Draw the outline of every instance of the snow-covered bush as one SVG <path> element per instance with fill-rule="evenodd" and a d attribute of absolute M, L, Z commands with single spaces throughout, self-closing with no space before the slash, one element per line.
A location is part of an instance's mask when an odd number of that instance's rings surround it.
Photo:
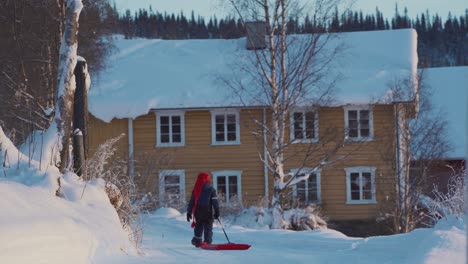
<path fill-rule="evenodd" d="M 298 231 L 306 230 L 323 229 L 327 228 L 327 224 L 325 219 L 322 215 L 320 208 L 313 205 L 307 207 L 302 209 L 298 208 L 283 211 L 284 219 L 283 228 L 286 229 Z M 266 208 L 262 206 L 251 206 L 251 207 L 243 209 L 235 213 L 226 215 L 223 219 L 223 222 L 233 225 L 237 225 L 254 229 L 270 229 L 273 221 L 273 212 L 272 208 Z"/>
<path fill-rule="evenodd" d="M 292 209 L 284 212 L 284 217 L 286 226 L 284 228 L 299 231 L 306 230 L 323 229 L 327 228 L 327 224 L 321 212 L 320 208 L 314 205 L 310 205 L 304 209 Z"/>
<path fill-rule="evenodd" d="M 159 203 L 159 197 L 158 195 L 151 192 L 146 192 L 148 193 L 137 193 L 135 199 L 134 204 L 139 207 L 142 211 L 146 212 L 150 212 L 155 210 L 158 207 Z"/>
<path fill-rule="evenodd" d="M 218 193 L 218 200 L 220 208 L 220 214 L 223 215 L 233 215 L 240 213 L 243 209 L 243 207 L 241 203 L 240 203 L 237 195 L 230 197 L 229 202 L 230 203 L 224 202 L 226 201 L 225 194 L 223 193 Z"/>
<path fill-rule="evenodd" d="M 433 193 L 435 197 L 428 205 L 429 212 L 429 216 L 435 224 L 440 218 L 445 218 L 454 217 L 460 221 L 465 216 L 467 203 L 467 195 L 465 187 L 465 181 L 466 169 L 451 176 L 448 182 L 447 188 L 447 192 L 445 193 L 438 190 L 437 186 L 434 187 Z"/>
<path fill-rule="evenodd" d="M 116 144 L 123 136 L 123 134 L 119 136 L 108 140 L 99 146 L 97 150 L 92 157 L 88 160 L 87 169 L 85 176 L 85 180 L 90 180 L 100 178 L 105 180 L 105 189 L 110 201 L 116 210 L 123 227 L 129 232 L 130 237 L 137 247 L 141 244 L 144 230 L 141 221 L 140 214 L 141 210 L 138 205 L 132 203 L 133 199 L 133 193 L 134 185 L 128 174 L 128 165 L 127 161 L 116 156 Z"/>

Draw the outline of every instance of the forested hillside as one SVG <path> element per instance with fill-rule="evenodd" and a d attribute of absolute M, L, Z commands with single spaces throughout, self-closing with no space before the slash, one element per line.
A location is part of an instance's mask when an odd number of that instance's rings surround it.
<path fill-rule="evenodd" d="M 432 67 L 468 65 L 468 8 L 463 15 L 458 17 L 448 14 L 445 20 L 437 14 L 433 15 L 428 11 L 410 19 L 406 8 L 401 13 L 396 6 L 395 13 L 391 19 L 385 18 L 377 8 L 375 14 L 365 14 L 361 11 L 349 11 L 342 13 L 335 9 L 332 20 L 327 24 L 317 24 L 312 17 L 307 16 L 303 22 L 291 16 L 288 24 L 289 34 L 301 34 L 315 32 L 340 32 L 384 30 L 407 28 L 415 28 L 418 33 L 418 50 L 420 67 Z M 208 20 L 200 16 L 196 16 L 193 11 L 188 18 L 184 13 L 176 14 L 170 14 L 153 10 L 150 6 L 149 10 L 141 9 L 133 15 L 129 10 L 119 16 L 119 20 L 116 32 L 124 34 L 127 39 L 136 37 L 151 38 L 176 39 L 237 38 L 244 36 L 244 29 L 241 21 L 231 17 L 221 18 L 213 17 Z"/>

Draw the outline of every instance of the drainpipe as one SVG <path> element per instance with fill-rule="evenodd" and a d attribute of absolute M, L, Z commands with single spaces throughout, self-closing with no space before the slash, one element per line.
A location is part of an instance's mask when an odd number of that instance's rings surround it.
<path fill-rule="evenodd" d="M 133 134 L 133 120 L 132 118 L 128 118 L 128 148 L 129 168 L 129 176 L 132 184 L 131 185 L 131 194 L 134 194 L 134 153 Z"/>
<path fill-rule="evenodd" d="M 396 159 L 397 179 L 397 185 L 396 183 L 397 192 L 400 203 L 403 201 L 401 201 L 400 186 L 401 177 L 400 158 L 400 141 L 399 124 L 398 105 L 394 103 L 394 116 L 395 122 L 396 150 Z"/>
<path fill-rule="evenodd" d="M 264 157 L 264 177 L 265 195 L 265 199 L 264 204 L 265 202 L 265 207 L 268 207 L 269 201 L 269 185 L 268 172 L 268 168 L 267 163 L 268 165 L 267 145 L 267 140 L 266 121 L 266 108 L 263 108 L 263 137 Z"/>

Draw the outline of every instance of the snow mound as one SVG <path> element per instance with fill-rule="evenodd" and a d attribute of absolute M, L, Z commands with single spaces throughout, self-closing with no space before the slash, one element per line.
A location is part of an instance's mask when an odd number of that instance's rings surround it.
<path fill-rule="evenodd" d="M 172 217 L 176 217 L 181 215 L 181 213 L 177 210 L 173 208 L 168 208 L 162 207 L 158 209 L 151 215 L 154 217 L 163 217 L 167 218 Z"/>
<path fill-rule="evenodd" d="M 94 263 L 94 259 L 127 253 L 134 254 L 136 250 L 130 243 L 128 234 L 123 230 L 118 216 L 105 192 L 103 180 L 84 182 L 74 173 L 61 174 L 55 166 L 46 166 L 37 160 L 31 159 L 16 149 L 0 128 L 0 153 L 8 152 L 11 156 L 0 155 L 0 163 L 9 162 L 0 179 L 0 211 L 3 217 L 0 218 L 0 263 Z M 61 198 L 55 195 L 59 188 L 59 178 Z"/>

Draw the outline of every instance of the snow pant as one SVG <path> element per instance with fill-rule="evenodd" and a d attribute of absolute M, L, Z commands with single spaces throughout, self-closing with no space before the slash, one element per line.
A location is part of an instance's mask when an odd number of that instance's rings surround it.
<path fill-rule="evenodd" d="M 194 236 L 192 240 L 194 243 L 198 244 L 202 241 L 203 236 L 204 238 L 204 242 L 211 243 L 212 243 L 212 239 L 213 231 L 212 233 L 213 225 L 213 221 L 211 220 L 209 221 L 198 221 L 195 223 L 194 232 Z"/>

